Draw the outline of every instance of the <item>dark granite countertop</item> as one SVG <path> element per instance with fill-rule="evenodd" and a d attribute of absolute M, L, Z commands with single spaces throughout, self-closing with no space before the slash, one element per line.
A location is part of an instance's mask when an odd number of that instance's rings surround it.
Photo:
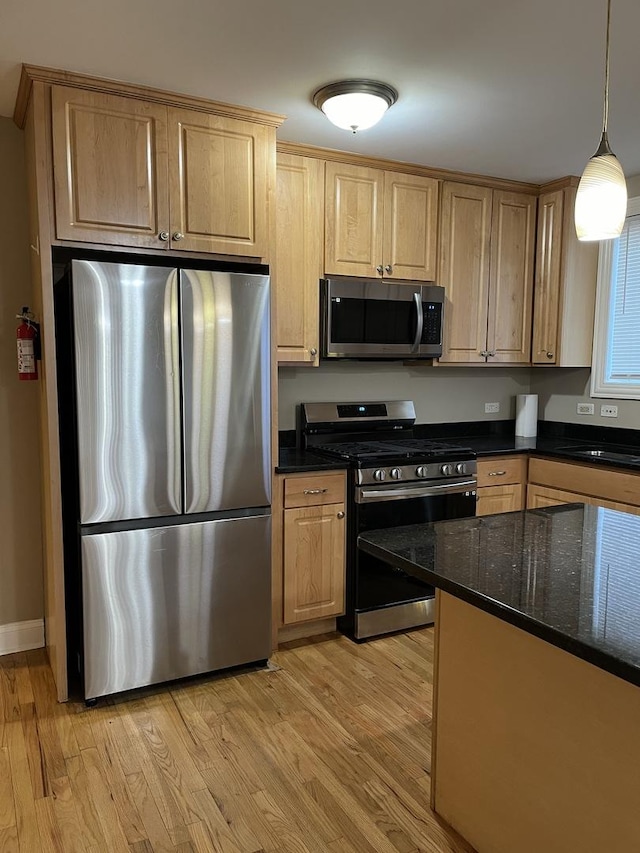
<path fill-rule="evenodd" d="M 541 434 L 536 438 L 521 438 L 514 435 L 515 422 L 509 421 L 479 422 L 416 425 L 414 432 L 417 437 L 444 441 L 474 450 L 478 456 L 495 456 L 523 453 L 547 456 L 577 462 L 640 472 L 640 430 L 633 430 L 544 422 L 540 422 Z M 282 432 L 277 474 L 321 470 L 343 470 L 349 466 L 344 462 L 329 459 L 295 447 L 295 431 Z M 623 454 L 625 458 L 615 459 L 605 456 L 587 456 L 579 451 L 586 448 L 608 450 Z"/>
<path fill-rule="evenodd" d="M 327 470 L 343 470 L 349 467 L 347 462 L 326 457 L 316 454 L 312 452 L 293 447 L 281 447 L 279 453 L 279 463 L 276 469 L 276 473 L 286 474 L 291 473 L 320 471 Z"/>
<path fill-rule="evenodd" d="M 483 610 L 640 687 L 640 516 L 579 504 L 365 532 L 358 538 L 359 548 Z"/>

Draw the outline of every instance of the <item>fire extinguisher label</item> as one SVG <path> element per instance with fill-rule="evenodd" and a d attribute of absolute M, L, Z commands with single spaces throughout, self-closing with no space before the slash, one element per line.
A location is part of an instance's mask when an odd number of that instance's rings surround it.
<path fill-rule="evenodd" d="M 33 341 L 28 339 L 17 339 L 18 370 L 19 374 L 31 374 L 36 372 L 36 366 Z"/>

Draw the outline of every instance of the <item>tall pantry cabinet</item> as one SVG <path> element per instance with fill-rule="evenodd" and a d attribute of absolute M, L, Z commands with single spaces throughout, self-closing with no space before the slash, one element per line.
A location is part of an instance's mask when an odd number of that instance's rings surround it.
<path fill-rule="evenodd" d="M 269 263 L 274 232 L 275 132 L 285 117 L 265 112 L 62 71 L 24 66 L 14 114 L 15 123 L 25 131 L 32 275 L 36 311 L 41 321 L 43 352 L 40 389 L 41 397 L 42 496 L 45 546 L 45 630 L 47 647 L 60 701 L 67 698 L 67 670 L 57 380 L 53 302 L 52 247 L 80 247 L 142 254 L 164 252 L 173 255 Z"/>

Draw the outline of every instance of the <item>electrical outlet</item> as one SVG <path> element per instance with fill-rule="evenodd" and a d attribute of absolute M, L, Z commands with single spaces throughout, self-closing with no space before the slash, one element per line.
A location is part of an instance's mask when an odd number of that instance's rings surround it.
<path fill-rule="evenodd" d="M 590 403 L 577 403 L 577 414 L 582 415 L 593 415 L 595 410 L 594 404 Z"/>
<path fill-rule="evenodd" d="M 601 405 L 600 410 L 600 415 L 603 417 L 610 417 L 614 418 L 618 417 L 618 407 L 615 405 Z"/>
<path fill-rule="evenodd" d="M 500 402 L 494 402 L 492 403 L 485 403 L 485 413 L 499 413 L 500 409 Z"/>

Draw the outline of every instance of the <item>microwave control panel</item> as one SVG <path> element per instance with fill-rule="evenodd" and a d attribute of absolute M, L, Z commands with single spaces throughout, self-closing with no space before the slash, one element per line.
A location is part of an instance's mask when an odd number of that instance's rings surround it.
<path fill-rule="evenodd" d="M 421 344 L 440 344 L 442 335 L 442 303 L 423 302 L 423 330 L 421 340 Z"/>

